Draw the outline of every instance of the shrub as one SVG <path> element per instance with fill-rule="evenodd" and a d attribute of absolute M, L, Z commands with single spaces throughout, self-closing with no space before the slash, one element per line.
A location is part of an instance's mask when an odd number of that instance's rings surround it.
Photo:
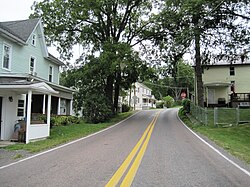
<path fill-rule="evenodd" d="M 167 96 L 162 98 L 164 101 L 164 106 L 168 107 L 166 108 L 171 108 L 172 107 L 174 103 L 174 99 L 170 96 L 169 95 Z"/>
<path fill-rule="evenodd" d="M 130 108 L 127 104 L 122 104 L 122 112 L 127 112 L 131 109 Z"/>
<path fill-rule="evenodd" d="M 176 100 L 173 105 L 174 106 L 182 106 L 182 100 Z"/>
<path fill-rule="evenodd" d="M 190 111 L 190 103 L 191 103 L 190 99 L 184 99 L 182 102 L 183 110 L 184 108 L 185 113 L 189 113 Z"/>
<path fill-rule="evenodd" d="M 78 124 L 80 123 L 80 119 L 79 118 L 75 116 L 71 116 L 57 115 L 51 115 L 50 122 L 50 126 L 53 127 L 54 125 L 58 126 L 63 125 Z M 40 120 L 44 120 L 45 124 L 47 120 L 47 116 L 43 114 L 42 113 L 39 117 Z"/>
<path fill-rule="evenodd" d="M 156 102 L 156 108 L 163 108 L 164 102 Z"/>
<path fill-rule="evenodd" d="M 107 99 L 104 95 L 93 94 L 89 94 L 89 95 L 83 104 L 83 112 L 85 119 L 86 117 L 87 122 L 94 123 L 104 122 L 111 118 L 112 111 L 111 110 L 110 105 Z"/>

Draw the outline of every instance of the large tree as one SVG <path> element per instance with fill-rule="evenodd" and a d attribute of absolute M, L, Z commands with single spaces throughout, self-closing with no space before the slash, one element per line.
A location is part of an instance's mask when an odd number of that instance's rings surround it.
<path fill-rule="evenodd" d="M 56 42 L 58 49 L 63 55 L 63 56 L 68 58 L 72 57 L 72 47 L 76 44 L 80 44 L 84 49 L 84 53 L 82 57 L 94 54 L 100 56 L 99 60 L 106 63 L 100 63 L 98 66 L 105 69 L 104 73 L 105 81 L 105 93 L 114 114 L 117 110 L 118 106 L 118 99 L 122 75 L 128 75 L 126 74 L 122 74 L 123 68 L 122 64 L 126 64 L 126 67 L 136 68 L 137 58 L 132 49 L 132 47 L 138 44 L 147 38 L 141 38 L 139 34 L 148 29 L 152 23 L 151 22 L 150 17 L 152 13 L 152 0 L 44 0 L 40 2 L 35 2 L 33 8 L 35 13 L 31 17 L 42 17 L 45 28 L 45 33 L 49 42 Z M 136 73 L 133 78 L 130 78 L 131 81 L 137 81 Z M 135 65 L 129 65 L 128 60 L 130 60 L 130 63 L 135 63 Z M 130 72 L 134 72 L 132 68 Z"/>
<path fill-rule="evenodd" d="M 161 31 L 164 35 L 165 41 L 169 40 L 169 34 L 176 30 L 177 36 L 172 34 L 174 41 L 177 41 L 177 48 L 180 43 L 183 47 L 188 47 L 190 52 L 194 58 L 197 89 L 197 93 L 198 105 L 203 106 L 204 104 L 203 95 L 202 66 L 208 63 L 213 57 L 220 56 L 218 57 L 224 56 L 233 57 L 249 47 L 249 12 L 249 0 L 165 0 L 163 4 L 164 7 L 158 17 L 160 25 L 158 25 L 158 31 Z M 177 61 L 172 61 L 174 68 Z M 182 54 L 182 48 L 180 48 L 179 54 Z"/>

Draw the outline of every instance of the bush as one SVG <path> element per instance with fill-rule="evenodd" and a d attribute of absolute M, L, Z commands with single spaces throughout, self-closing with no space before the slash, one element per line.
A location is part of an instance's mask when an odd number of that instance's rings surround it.
<path fill-rule="evenodd" d="M 182 106 L 182 100 L 176 100 L 173 105 L 174 106 Z"/>
<path fill-rule="evenodd" d="M 86 117 L 87 122 L 94 123 L 104 122 L 110 119 L 111 117 L 112 111 L 109 104 L 108 103 L 107 98 L 103 95 L 92 94 L 91 96 L 89 93 L 89 95 L 85 101 L 84 100 L 83 108 L 83 112 L 85 119 Z"/>
<path fill-rule="evenodd" d="M 185 113 L 190 113 L 190 103 L 191 103 L 190 99 L 184 99 L 182 102 L 183 110 L 184 108 Z"/>
<path fill-rule="evenodd" d="M 130 108 L 127 104 L 122 104 L 122 112 L 127 112 L 131 109 Z"/>
<path fill-rule="evenodd" d="M 156 108 L 163 108 L 164 102 L 156 102 Z"/>
<path fill-rule="evenodd" d="M 169 95 L 167 96 L 162 98 L 164 101 L 164 106 L 168 107 L 166 108 L 171 108 L 172 107 L 174 103 L 174 99 L 170 96 Z"/>
<path fill-rule="evenodd" d="M 57 115 L 51 115 L 50 122 L 50 126 L 53 127 L 54 125 L 58 126 L 63 125 L 78 124 L 80 123 L 80 119 L 79 118 L 75 116 L 71 116 Z M 44 120 L 45 124 L 47 121 L 47 116 L 43 114 L 42 113 L 39 117 L 40 120 Z"/>

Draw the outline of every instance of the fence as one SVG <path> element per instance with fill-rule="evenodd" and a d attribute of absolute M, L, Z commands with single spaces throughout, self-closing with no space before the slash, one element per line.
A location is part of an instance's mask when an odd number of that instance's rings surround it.
<path fill-rule="evenodd" d="M 197 119 L 197 120 L 205 125 L 213 125 L 217 126 L 222 125 L 237 125 L 241 123 L 250 122 L 250 108 L 213 108 L 215 109 L 209 108 L 204 108 L 191 104 L 190 107 L 191 115 Z"/>

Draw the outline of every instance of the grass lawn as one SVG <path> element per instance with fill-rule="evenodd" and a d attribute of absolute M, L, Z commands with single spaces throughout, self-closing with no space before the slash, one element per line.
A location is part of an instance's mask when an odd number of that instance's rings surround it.
<path fill-rule="evenodd" d="M 56 126 L 51 129 L 50 133 L 50 137 L 44 140 L 33 142 L 28 143 L 30 144 L 26 144 L 20 143 L 16 144 L 5 147 L 5 149 L 12 150 L 26 150 L 32 153 L 39 152 L 59 145 L 79 138 L 89 135 L 106 128 L 128 117 L 134 113 L 133 111 L 129 112 L 123 113 L 118 114 L 115 118 L 111 119 L 109 122 L 96 124 L 91 124 L 83 122 L 79 124 L 75 124 L 66 126 Z"/>
<path fill-rule="evenodd" d="M 246 162 L 250 165 L 250 123 L 242 125 L 235 126 L 224 128 L 226 127 L 214 127 L 214 125 L 210 125 L 206 126 L 197 123 L 195 124 L 192 123 L 189 118 L 179 113 L 180 118 L 182 119 L 185 124 L 186 124 L 192 129 L 206 136 L 213 141 L 218 145 L 222 147 L 228 151 L 233 155 Z"/>

